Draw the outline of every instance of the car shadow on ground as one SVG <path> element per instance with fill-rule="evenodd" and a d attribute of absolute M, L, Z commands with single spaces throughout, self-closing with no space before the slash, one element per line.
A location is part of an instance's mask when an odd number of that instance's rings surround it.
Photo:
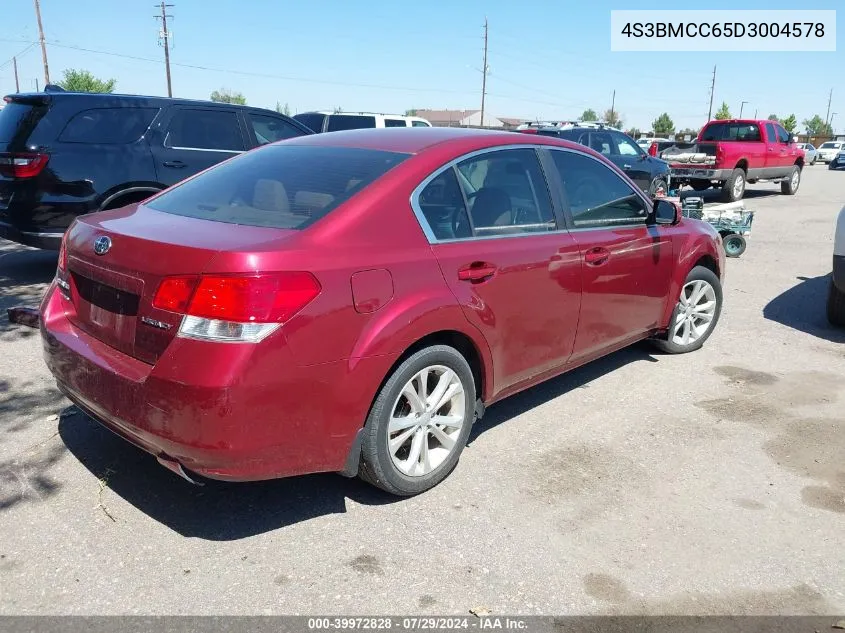
<path fill-rule="evenodd" d="M 37 307 L 47 286 L 55 274 L 57 262 L 57 252 L 31 249 L 0 240 L 0 343 L 37 334 L 37 330 L 8 322 L 6 309 L 18 306 Z"/>
<path fill-rule="evenodd" d="M 798 277 L 799 283 L 771 300 L 763 309 L 764 318 L 829 341 L 841 343 L 845 341 L 845 330 L 836 328 L 829 324 L 826 317 L 826 304 L 831 274 L 812 278 Z"/>
<path fill-rule="evenodd" d="M 59 433 L 67 449 L 107 488 L 147 515 L 182 535 L 214 541 L 227 541 L 245 538 L 325 515 L 346 512 L 348 499 L 363 505 L 382 505 L 403 501 L 356 479 L 348 479 L 335 474 L 321 474 L 262 482 L 232 483 L 208 481 L 201 487 L 191 485 L 157 463 L 154 458 L 105 429 L 72 406 L 60 419 Z M 632 362 L 643 360 L 657 361 L 649 354 L 651 347 L 639 345 L 619 352 L 507 399 L 493 406 L 473 431 L 470 442 L 486 431 L 551 399 L 588 384 L 592 380 Z"/>

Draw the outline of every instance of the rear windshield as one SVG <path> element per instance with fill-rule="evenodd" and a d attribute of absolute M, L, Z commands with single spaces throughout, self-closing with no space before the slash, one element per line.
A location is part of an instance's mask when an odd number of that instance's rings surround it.
<path fill-rule="evenodd" d="M 303 229 L 315 222 L 404 160 L 408 154 L 353 148 L 268 145 L 226 162 L 167 191 L 148 203 L 149 208 L 177 215 L 235 224 L 290 229 Z"/>
<path fill-rule="evenodd" d="M 841 143 L 833 142 L 828 142 L 821 145 L 820 149 L 824 148 L 825 149 L 835 149 L 840 147 Z"/>
<path fill-rule="evenodd" d="M 368 128 L 376 128 L 375 116 L 349 115 L 330 115 L 326 132 Z"/>
<path fill-rule="evenodd" d="M 761 141 L 761 136 L 759 128 L 756 124 L 738 123 L 716 123 L 706 127 L 701 136 L 701 141 Z"/>
<path fill-rule="evenodd" d="M 47 111 L 47 107 L 12 102 L 6 105 L 0 112 L 0 142 L 7 143 L 14 141 L 18 143 L 25 142 L 43 116 Z"/>

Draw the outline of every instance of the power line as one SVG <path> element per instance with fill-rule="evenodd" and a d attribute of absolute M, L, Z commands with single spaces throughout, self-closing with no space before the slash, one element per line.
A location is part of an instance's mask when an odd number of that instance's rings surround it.
<path fill-rule="evenodd" d="M 31 43 L 24 49 L 1 64 L 0 65 L 0 70 L 13 63 L 13 59 L 21 57 L 28 52 L 38 44 L 36 42 Z M 5 39 L 1 41 L 6 41 Z"/>

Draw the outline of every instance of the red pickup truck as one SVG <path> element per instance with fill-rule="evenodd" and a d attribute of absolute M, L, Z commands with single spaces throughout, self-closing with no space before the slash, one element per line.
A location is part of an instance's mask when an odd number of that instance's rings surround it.
<path fill-rule="evenodd" d="M 701 131 L 695 143 L 690 146 L 683 144 L 667 148 L 659 156 L 670 163 L 672 185 L 688 184 L 699 191 L 715 186 L 721 188 L 723 201 L 733 202 L 743 197 L 747 183 L 753 184 L 759 181 L 780 182 L 782 194 L 794 195 L 798 189 L 804 164 L 804 151 L 777 121 L 761 120 L 732 119 L 711 121 Z"/>

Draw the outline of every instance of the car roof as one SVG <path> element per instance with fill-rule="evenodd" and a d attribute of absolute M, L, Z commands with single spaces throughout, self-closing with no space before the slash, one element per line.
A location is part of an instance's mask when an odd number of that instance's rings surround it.
<path fill-rule="evenodd" d="M 507 131 L 465 128 L 435 127 L 418 127 L 416 128 L 371 128 L 341 131 L 298 137 L 283 142 L 288 144 L 369 149 L 411 154 L 417 154 L 434 146 L 453 145 L 456 152 L 460 153 L 493 147 L 511 145 L 548 145 L 575 149 L 582 151 L 590 149 L 576 143 L 553 137 L 530 135 Z"/>
<path fill-rule="evenodd" d="M 145 104 L 162 104 L 189 105 L 207 107 L 235 108 L 273 113 L 272 109 L 253 106 L 218 102 L 208 100 L 188 99 L 168 97 L 110 93 L 84 93 L 60 91 L 61 92 L 43 92 L 13 93 L 6 96 L 11 100 L 45 99 L 52 101 L 59 99 L 76 99 L 88 101 L 112 101 L 117 100 L 127 102 L 133 101 Z"/>

